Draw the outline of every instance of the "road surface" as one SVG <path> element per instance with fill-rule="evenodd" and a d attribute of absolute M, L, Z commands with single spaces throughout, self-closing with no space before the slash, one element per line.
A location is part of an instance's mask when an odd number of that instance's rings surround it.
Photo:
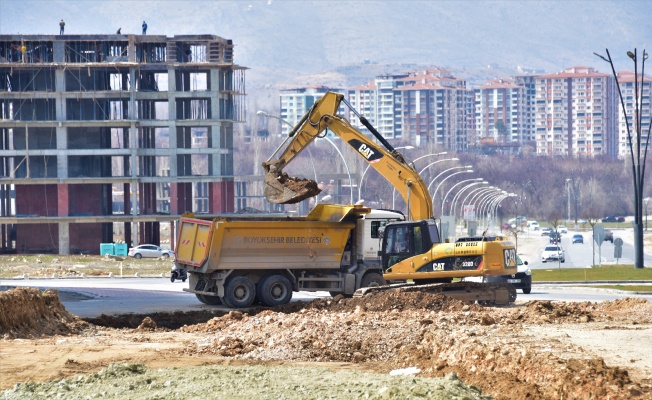
<path fill-rule="evenodd" d="M 217 308 L 200 303 L 193 294 L 181 291 L 188 284 L 180 282 L 171 283 L 167 278 L 82 278 L 78 279 L 40 279 L 0 280 L 0 291 L 17 286 L 54 289 L 59 290 L 61 300 L 68 311 L 82 318 L 93 318 L 101 315 L 138 314 L 147 314 L 159 312 L 181 312 L 211 310 Z M 603 301 L 629 297 L 642 297 L 652 302 L 652 294 L 638 295 L 620 291 L 596 289 L 579 286 L 565 286 L 534 283 L 531 294 L 525 295 L 518 291 L 518 302 L 533 300 L 572 301 Z M 329 297 L 328 292 L 295 292 L 292 301 L 310 301 L 317 298 Z"/>

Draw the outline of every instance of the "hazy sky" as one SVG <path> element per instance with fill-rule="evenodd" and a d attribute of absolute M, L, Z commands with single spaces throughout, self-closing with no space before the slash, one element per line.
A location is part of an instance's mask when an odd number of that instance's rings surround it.
<path fill-rule="evenodd" d="M 473 67 L 498 64 L 511 68 L 519 66 L 552 72 L 572 66 L 589 65 L 609 73 L 609 66 L 593 55 L 594 51 L 602 53 L 609 47 L 618 68 L 634 69 L 624 53 L 628 50 L 652 45 L 652 2 L 648 0 L 613 1 L 609 0 L 555 1 L 359 1 L 329 0 L 309 1 L 287 0 L 218 1 L 136 0 L 0 0 L 0 34 L 58 34 L 58 21 L 63 18 L 66 22 L 66 34 L 113 34 L 120 27 L 123 33 L 139 34 L 143 20 L 147 20 L 149 35 L 212 34 L 235 40 L 236 48 L 236 63 L 253 68 L 269 69 L 282 68 L 318 71 L 368 60 L 381 63 L 416 63 L 464 67 Z"/>

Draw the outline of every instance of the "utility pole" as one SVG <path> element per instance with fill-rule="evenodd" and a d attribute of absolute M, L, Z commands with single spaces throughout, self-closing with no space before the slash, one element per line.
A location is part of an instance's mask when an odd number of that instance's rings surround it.
<path fill-rule="evenodd" d="M 635 262 L 635 268 L 644 268 L 643 251 L 643 220 L 642 216 L 643 202 L 643 193 L 645 173 L 645 166 L 652 125 L 652 120 L 648 121 L 648 129 L 646 137 L 642 137 L 642 113 L 643 89 L 645 82 L 645 75 L 644 73 L 645 61 L 648 57 L 648 53 L 644 49 L 642 53 L 641 62 L 641 66 L 640 83 L 639 84 L 638 63 L 638 54 L 635 48 L 633 52 L 628 51 L 626 55 L 634 61 L 634 100 L 635 108 L 632 123 L 635 136 L 632 135 L 629 118 L 616 72 L 608 49 L 606 49 L 607 58 L 594 52 L 594 54 L 610 64 L 615 81 L 621 103 L 627 131 L 627 144 L 629 148 L 631 157 L 634 193 L 635 211 L 634 232 Z M 645 146 L 642 151 L 641 147 L 642 138 L 645 140 Z M 648 87 L 652 87 L 652 83 L 648 83 Z"/>

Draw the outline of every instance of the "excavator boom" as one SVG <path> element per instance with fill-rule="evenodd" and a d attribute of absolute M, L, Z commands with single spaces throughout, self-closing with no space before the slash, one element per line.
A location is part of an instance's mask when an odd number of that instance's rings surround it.
<path fill-rule="evenodd" d="M 332 92 L 328 92 L 310 109 L 295 128 L 289 134 L 291 141 L 276 160 L 270 160 L 262 164 L 266 171 L 265 182 L 265 196 L 271 203 L 286 204 L 295 203 L 319 193 L 316 182 L 307 179 L 289 178 L 282 169 L 327 128 L 349 145 L 385 178 L 401 195 L 408 206 L 409 217 L 413 220 L 430 219 L 432 215 L 432 202 L 427 187 L 415 169 L 376 132 L 372 131 L 381 144 L 379 144 L 350 125 L 349 121 L 336 115 L 338 109 L 343 99 L 343 95 Z"/>

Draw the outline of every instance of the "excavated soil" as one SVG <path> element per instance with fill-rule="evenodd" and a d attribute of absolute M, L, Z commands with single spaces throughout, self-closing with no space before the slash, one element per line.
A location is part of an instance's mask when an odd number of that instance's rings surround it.
<path fill-rule="evenodd" d="M 362 298 L 338 297 L 245 311 L 135 315 L 82 320 L 64 310 L 55 291 L 42 291 L 26 288 L 0 292 L 0 390 L 0 398 L 81 398 L 106 397 L 149 398 L 189 398 L 211 389 L 216 398 L 352 399 L 356 398 L 565 399 L 652 399 L 652 342 L 652 303 L 632 298 L 598 303 L 533 301 L 500 309 L 465 303 L 439 295 L 393 291 L 375 292 Z"/>

